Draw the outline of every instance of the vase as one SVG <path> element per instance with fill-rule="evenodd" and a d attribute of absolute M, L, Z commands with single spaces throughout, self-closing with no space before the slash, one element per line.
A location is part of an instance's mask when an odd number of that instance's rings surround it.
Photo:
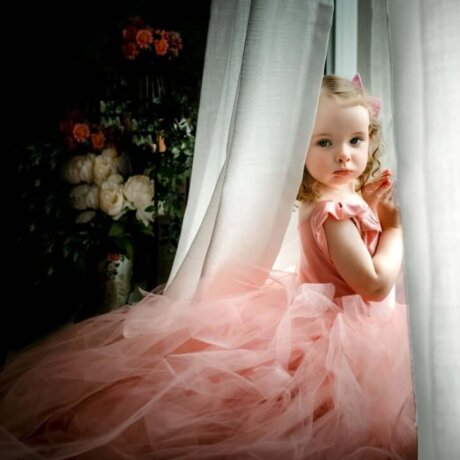
<path fill-rule="evenodd" d="M 109 252 L 103 262 L 102 267 L 103 278 L 104 282 L 102 307 L 103 311 L 108 312 L 125 305 L 128 301 L 132 286 L 132 280 L 133 264 L 132 260 L 122 253 L 118 252 Z"/>

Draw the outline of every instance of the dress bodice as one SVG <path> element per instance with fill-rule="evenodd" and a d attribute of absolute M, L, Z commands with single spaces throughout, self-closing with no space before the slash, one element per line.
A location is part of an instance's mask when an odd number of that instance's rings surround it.
<path fill-rule="evenodd" d="M 335 297 L 356 294 L 338 272 L 330 258 L 323 223 L 329 218 L 340 220 L 351 219 L 357 227 L 371 255 L 375 253 L 382 227 L 367 204 L 350 204 L 326 200 L 317 202 L 307 218 L 299 222 L 299 228 L 301 251 L 299 274 L 301 282 L 314 283 L 333 283 L 336 289 Z"/>

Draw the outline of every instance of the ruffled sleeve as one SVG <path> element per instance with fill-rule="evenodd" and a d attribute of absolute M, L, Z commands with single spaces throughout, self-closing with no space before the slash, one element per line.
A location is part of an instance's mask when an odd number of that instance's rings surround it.
<path fill-rule="evenodd" d="M 371 255 L 374 255 L 378 242 L 379 236 L 381 232 L 381 226 L 379 222 L 376 218 L 367 204 L 352 204 L 330 201 L 319 201 L 309 218 L 313 237 L 320 249 L 328 256 L 329 254 L 323 224 L 329 216 L 337 220 L 342 220 L 351 219 L 356 225 Z"/>

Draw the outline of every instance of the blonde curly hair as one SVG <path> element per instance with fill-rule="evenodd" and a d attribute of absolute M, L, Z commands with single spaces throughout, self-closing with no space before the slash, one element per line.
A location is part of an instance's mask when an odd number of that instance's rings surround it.
<path fill-rule="evenodd" d="M 366 107 L 369 112 L 370 121 L 369 130 L 369 150 L 368 161 L 365 170 L 358 179 L 358 183 L 357 190 L 360 190 L 367 182 L 380 168 L 380 163 L 379 159 L 383 150 L 383 142 L 380 125 L 372 103 L 371 97 L 362 89 L 357 86 L 350 80 L 334 75 L 327 75 L 323 77 L 321 89 L 321 95 L 336 99 L 347 107 L 360 105 Z M 315 201 L 319 196 L 318 188 L 319 184 L 310 174 L 306 166 L 304 166 L 303 177 L 297 196 L 297 201 Z"/>

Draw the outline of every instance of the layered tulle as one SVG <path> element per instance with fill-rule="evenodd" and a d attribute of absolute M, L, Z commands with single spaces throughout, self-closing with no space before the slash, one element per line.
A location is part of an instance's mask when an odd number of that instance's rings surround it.
<path fill-rule="evenodd" d="M 358 296 L 343 297 L 339 303 L 333 301 L 334 286 L 326 284 L 301 284 L 293 274 L 273 273 L 264 287 L 240 296 L 211 301 L 173 301 L 164 296 L 148 295 L 140 304 L 91 319 L 63 330 L 14 359 L 1 376 L 1 452 L 4 459 L 74 458 L 103 460 L 128 459 L 333 459 L 411 458 L 409 452 L 414 449 L 413 405 L 407 332 L 406 308 L 391 301 L 367 304 Z"/>
<path fill-rule="evenodd" d="M 321 201 L 299 229 L 303 249 L 299 274 L 276 271 L 267 272 L 231 263 L 216 277 L 201 280 L 194 300 L 174 300 L 165 295 L 149 294 L 139 303 L 67 328 L 13 357 L 0 376 L 0 458 L 7 460 L 77 459 L 82 460 L 224 459 L 239 460 L 334 460 L 411 459 L 416 457 L 416 434 L 406 305 L 395 301 L 393 290 L 383 302 L 366 302 L 349 289 L 330 261 L 322 225 L 326 218 L 353 219 L 371 253 L 376 249 L 380 225 L 366 206 Z M 335 284 L 312 282 L 319 277 L 336 280 Z"/>

